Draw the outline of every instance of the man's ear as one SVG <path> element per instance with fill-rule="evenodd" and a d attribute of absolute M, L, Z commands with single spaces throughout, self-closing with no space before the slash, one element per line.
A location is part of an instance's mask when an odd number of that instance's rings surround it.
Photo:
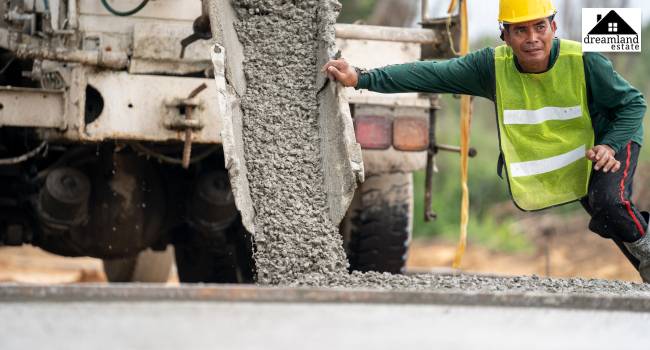
<path fill-rule="evenodd" d="M 510 46 L 510 37 L 508 29 L 504 28 L 502 28 L 501 35 L 501 39 L 506 42 L 507 45 Z"/>
<path fill-rule="evenodd" d="M 551 28 L 553 32 L 553 34 L 555 34 L 557 30 L 557 24 L 555 20 L 554 20 L 552 21 L 551 22 Z"/>

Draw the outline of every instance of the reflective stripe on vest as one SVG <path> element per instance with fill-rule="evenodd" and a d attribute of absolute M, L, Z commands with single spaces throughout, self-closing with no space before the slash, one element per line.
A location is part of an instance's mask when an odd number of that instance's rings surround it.
<path fill-rule="evenodd" d="M 594 146 L 594 134 L 588 107 L 583 59 L 580 43 L 561 39 L 557 61 L 549 71 L 537 74 L 519 73 L 512 50 L 507 45 L 495 48 L 496 92 L 500 146 L 504 159 L 508 182 L 513 201 L 522 210 L 538 210 L 574 201 L 586 196 L 592 164 L 585 157 L 586 150 Z"/>
<path fill-rule="evenodd" d="M 582 115 L 582 110 L 581 106 L 576 106 L 567 108 L 557 107 L 547 107 L 537 110 L 532 111 L 526 110 L 504 110 L 504 124 L 537 124 L 551 120 L 566 120 L 581 117 Z"/>
<path fill-rule="evenodd" d="M 561 155 L 555 156 L 550 158 L 532 161 L 516 163 L 511 163 L 510 172 L 512 177 L 518 177 L 536 175 L 542 174 L 557 170 L 567 166 L 576 161 L 584 157 L 586 150 L 584 144 L 576 149 Z"/>

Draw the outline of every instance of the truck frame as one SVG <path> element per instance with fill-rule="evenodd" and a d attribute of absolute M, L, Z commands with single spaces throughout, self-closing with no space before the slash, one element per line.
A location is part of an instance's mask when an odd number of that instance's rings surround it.
<path fill-rule="evenodd" d="M 251 282 L 254 277 L 251 237 L 253 228 L 240 199 L 242 190 L 232 175 L 233 141 L 232 109 L 238 95 L 237 72 L 230 55 L 236 50 L 237 39 L 232 26 L 234 13 L 226 0 L 216 1 L 222 13 L 210 16 L 207 1 L 155 0 L 128 16 L 115 16 L 98 0 L 0 0 L 0 221 L 0 245 L 32 244 L 63 256 L 89 256 L 102 259 L 110 281 L 166 281 L 174 256 L 182 282 Z M 352 160 L 355 179 L 364 184 L 346 186 L 331 209 L 338 220 L 353 270 L 403 272 L 412 230 L 413 200 L 412 172 L 426 167 L 427 160 L 440 149 L 430 128 L 438 106 L 437 96 L 406 94 L 387 96 L 347 89 L 345 93 L 356 135 L 350 135 L 349 155 Z M 346 59 L 364 68 L 450 55 L 448 36 L 458 28 L 456 16 L 448 20 L 426 20 L 422 29 L 376 27 L 359 25 L 336 25 L 337 43 Z M 142 0 L 119 1 L 121 8 L 138 8 Z"/>

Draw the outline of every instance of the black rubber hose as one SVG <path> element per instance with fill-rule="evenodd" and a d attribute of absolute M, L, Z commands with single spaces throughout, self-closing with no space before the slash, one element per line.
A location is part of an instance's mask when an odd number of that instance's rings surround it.
<path fill-rule="evenodd" d="M 149 1 L 150 0 L 143 0 L 138 6 L 131 10 L 127 11 L 120 11 L 116 10 L 109 5 L 107 1 L 108 0 L 101 0 L 102 5 L 112 14 L 118 16 L 123 16 L 121 17 L 130 16 L 134 14 L 135 14 L 145 7 Z"/>

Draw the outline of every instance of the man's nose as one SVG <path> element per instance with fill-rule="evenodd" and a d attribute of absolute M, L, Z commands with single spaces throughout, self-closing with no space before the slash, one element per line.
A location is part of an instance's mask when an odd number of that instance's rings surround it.
<path fill-rule="evenodd" d="M 540 35 L 533 30 L 529 31 L 528 32 L 528 36 L 527 34 L 526 42 L 530 44 L 534 44 L 540 41 L 539 36 Z"/>

